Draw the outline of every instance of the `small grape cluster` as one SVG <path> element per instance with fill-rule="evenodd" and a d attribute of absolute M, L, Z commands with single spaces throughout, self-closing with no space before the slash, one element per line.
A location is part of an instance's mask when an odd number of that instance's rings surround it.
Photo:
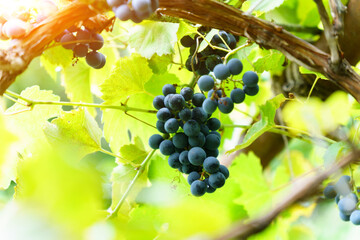
<path fill-rule="evenodd" d="M 207 114 L 202 107 L 205 97 L 202 93 L 194 93 L 193 89 L 189 87 L 185 87 L 181 89 L 180 94 L 176 93 L 176 86 L 167 83 L 162 89 L 163 95 L 156 96 L 153 101 L 153 106 L 158 109 L 157 116 L 158 120 L 156 126 L 158 130 L 163 136 L 159 134 L 152 135 L 149 139 L 149 144 L 151 148 L 160 150 L 163 155 L 169 156 L 167 164 L 183 173 L 188 174 L 188 183 L 192 186 L 190 187 L 191 193 L 195 196 L 201 196 L 206 193 L 211 193 L 225 184 L 225 180 L 229 177 L 229 171 L 223 164 L 222 166 L 217 158 L 219 154 L 218 146 L 220 146 L 221 136 L 217 130 L 220 128 L 221 124 L 217 118 L 211 118 L 211 114 Z"/>
<path fill-rule="evenodd" d="M 331 183 L 327 185 L 323 192 L 325 198 L 330 199 L 335 199 L 336 204 L 338 205 L 340 218 L 344 221 L 351 221 L 355 225 L 360 225 L 360 211 L 358 208 L 359 200 L 356 193 L 351 190 L 353 188 L 352 184 L 351 177 L 347 175 L 343 175 L 335 184 Z M 355 191 L 358 192 L 358 189 Z"/>
<path fill-rule="evenodd" d="M 179 42 L 185 47 L 190 48 L 189 52 L 189 56 L 185 64 L 186 68 L 190 71 L 196 71 L 200 75 L 205 75 L 211 72 L 217 64 L 223 63 L 222 57 L 224 57 L 227 53 L 226 51 L 219 49 L 213 49 L 208 45 L 205 49 L 200 52 L 195 52 L 197 48 L 203 40 L 198 34 L 193 38 L 189 35 L 185 35 Z M 230 33 L 223 31 L 219 31 L 219 33 L 213 36 L 212 40 L 210 42 L 212 45 L 223 49 L 234 49 L 236 46 L 236 44 L 239 39 Z"/>
<path fill-rule="evenodd" d="M 12 11 L 6 8 L 4 12 L 0 12 L 0 39 L 3 40 L 14 39 L 18 39 L 23 37 L 35 26 L 52 14 L 59 10 L 55 3 L 51 0 L 40 0 L 34 5 L 30 4 L 26 6 L 19 7 L 18 9 Z M 33 10 L 36 9 L 36 11 Z"/>
<path fill-rule="evenodd" d="M 227 114 L 231 112 L 234 108 L 234 103 L 238 104 L 242 103 L 245 99 L 245 95 L 254 96 L 259 92 L 258 80 L 259 82 L 258 76 L 255 72 L 251 71 L 244 72 L 242 80 L 243 89 L 235 87 L 230 94 L 230 98 L 225 95 L 224 86 L 226 84 L 226 80 L 232 75 L 237 75 L 241 73 L 243 69 L 243 65 L 239 59 L 233 58 L 225 64 L 220 63 L 215 66 L 213 70 L 214 75 L 216 79 L 215 79 L 210 75 L 204 75 L 199 78 L 198 83 L 199 88 L 203 91 L 208 92 L 208 97 L 203 103 L 202 107 L 206 113 L 211 114 L 218 108 L 220 112 Z M 236 83 L 236 80 L 230 80 Z"/>
<path fill-rule="evenodd" d="M 158 0 L 107 0 L 108 5 L 113 8 L 113 13 L 114 11 L 116 17 L 122 21 L 131 20 L 135 23 L 139 23 L 150 16 L 159 6 L 159 4 Z"/>
<path fill-rule="evenodd" d="M 55 40 L 60 42 L 65 49 L 70 49 L 73 51 L 74 57 L 80 58 L 85 57 L 87 64 L 92 67 L 96 69 L 100 69 L 104 66 L 106 62 L 106 58 L 102 53 L 98 52 L 104 45 L 104 41 L 103 37 L 99 34 L 91 31 L 85 28 L 82 29 L 80 28 L 73 27 L 69 29 L 64 31 L 64 33 Z"/>

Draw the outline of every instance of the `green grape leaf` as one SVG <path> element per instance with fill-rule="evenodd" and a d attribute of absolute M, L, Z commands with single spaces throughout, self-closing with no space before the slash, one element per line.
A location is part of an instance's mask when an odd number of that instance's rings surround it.
<path fill-rule="evenodd" d="M 18 167 L 18 174 L 16 192 L 16 196 L 17 202 L 32 203 L 31 207 L 34 212 L 46 212 L 48 220 L 50 218 L 58 224 L 65 227 L 66 231 L 70 231 L 74 234 L 82 235 L 83 231 L 101 219 L 101 216 L 98 211 L 102 208 L 103 193 L 101 177 L 94 168 L 84 167 L 84 162 L 79 162 L 77 156 L 72 153 L 70 153 L 63 157 L 63 152 L 60 154 L 61 149 L 52 148 L 43 148 L 40 154 L 34 155 L 25 155 L 23 160 Z"/>
<path fill-rule="evenodd" d="M 110 75 L 100 86 L 102 94 L 102 98 L 109 104 L 123 100 L 132 95 L 138 93 L 144 92 L 144 84 L 149 80 L 152 75 L 152 71 L 148 66 L 146 59 L 138 55 L 133 54 L 131 57 L 125 57 L 120 59 L 117 63 L 115 67 Z"/>
<path fill-rule="evenodd" d="M 136 49 L 137 52 L 142 56 L 149 59 L 155 54 L 160 56 L 174 53 L 174 46 L 177 41 L 177 33 L 179 26 L 178 24 L 172 23 L 146 21 L 142 23 L 137 25 L 132 29 L 129 41 L 130 46 Z"/>
<path fill-rule="evenodd" d="M 349 149 L 351 147 L 345 142 L 337 142 L 335 143 L 330 145 L 327 149 L 324 155 L 324 164 L 325 166 L 329 166 L 335 162 L 344 152 L 345 151 Z"/>
<path fill-rule="evenodd" d="M 55 117 L 59 115 L 61 111 L 61 106 L 55 105 L 36 105 L 31 109 L 30 109 L 22 104 L 27 105 L 25 101 L 19 99 L 20 103 L 16 103 L 5 111 L 6 114 L 13 114 L 6 117 L 6 121 L 10 130 L 16 134 L 20 138 L 22 143 L 28 151 L 32 152 L 44 145 L 46 146 L 48 142 L 43 132 L 43 128 L 47 122 L 48 119 Z M 39 86 L 32 86 L 22 91 L 20 95 L 27 98 L 35 100 L 50 101 L 59 101 L 60 97 L 53 94 L 52 91 L 44 90 L 40 90 Z"/>
<path fill-rule="evenodd" d="M 134 143 L 123 145 L 120 149 L 120 157 L 121 155 L 122 159 L 117 159 L 118 163 L 122 162 L 123 163 L 133 162 L 133 163 L 137 164 L 141 164 L 146 157 L 147 156 L 147 152 L 146 152 L 143 144 L 140 138 L 139 137 L 135 137 Z"/>
<path fill-rule="evenodd" d="M 166 84 L 180 84 L 180 81 L 178 77 L 174 74 L 168 73 L 163 73 L 165 74 L 157 75 L 152 75 L 152 76 L 149 81 L 145 83 L 145 90 L 149 93 L 153 94 L 154 96 L 158 95 L 162 95 L 162 87 Z"/>
<path fill-rule="evenodd" d="M 284 1 L 285 0 L 249 0 L 250 4 L 251 2 L 250 8 L 256 7 L 253 9 L 256 11 L 267 12 L 272 10 L 280 6 Z"/>
<path fill-rule="evenodd" d="M 242 143 L 238 145 L 233 149 L 227 152 L 227 153 L 231 153 L 238 150 L 242 149 L 248 146 L 252 143 L 260 136 L 264 133 L 269 130 L 275 125 L 274 120 L 276 112 L 276 111 L 280 106 L 286 99 L 282 94 L 281 94 L 269 100 L 265 103 L 265 105 L 260 106 L 261 120 L 252 125 L 250 129 L 247 132 L 244 138 Z"/>
<path fill-rule="evenodd" d="M 172 55 L 167 55 L 159 56 L 156 54 L 155 54 L 148 60 L 148 64 L 149 66 L 152 70 L 154 74 L 162 74 L 166 73 L 169 65 L 172 61 Z"/>
<path fill-rule="evenodd" d="M 75 148 L 74 151 L 77 150 L 81 155 L 85 155 L 99 150 L 101 149 L 101 142 L 102 132 L 95 120 L 88 112 L 85 108 L 78 108 L 80 109 L 73 110 L 69 112 L 61 112 L 61 115 L 57 118 L 48 123 L 44 130 L 45 133 L 50 142 L 57 146 L 61 145 L 65 142 L 66 147 Z"/>
<path fill-rule="evenodd" d="M 61 46 L 56 46 L 58 47 L 53 47 L 46 50 L 41 56 L 41 62 L 42 64 L 49 74 L 53 79 L 54 80 L 56 80 L 57 70 L 56 68 L 59 67 L 66 68 L 72 65 L 72 61 L 73 55 L 72 51 L 66 49 Z"/>
<path fill-rule="evenodd" d="M 121 164 L 114 168 L 111 175 L 112 189 L 112 202 L 111 209 L 114 209 L 126 191 L 129 185 L 133 180 L 138 171 L 137 169 L 130 165 L 125 165 Z M 128 215 L 134 206 L 134 202 L 136 197 L 141 190 L 146 187 L 148 176 L 147 178 L 148 166 L 146 168 L 138 178 L 129 194 L 126 199 L 126 200 L 118 212 L 123 214 Z"/>
<path fill-rule="evenodd" d="M 321 73 L 312 71 L 305 68 L 301 66 L 300 66 L 299 70 L 301 74 L 312 74 L 316 75 L 317 78 L 324 79 L 329 79 L 326 77 Z"/>
<path fill-rule="evenodd" d="M 17 138 L 14 134 L 7 130 L 7 128 L 4 121 L 2 113 L 0 115 L 0 133 L 2 141 L 1 140 L 0 149 L 0 189 L 5 189 L 9 187 L 11 180 L 15 180 L 16 176 L 16 151 L 12 150 L 11 147 L 18 139 Z"/>
<path fill-rule="evenodd" d="M 182 20 L 180 20 L 179 27 L 177 33 L 177 37 L 179 41 L 182 37 L 183 37 L 187 35 L 190 35 L 194 33 L 197 33 L 197 28 L 192 26 L 188 24 Z"/>
<path fill-rule="evenodd" d="M 153 134 L 157 132 L 155 128 L 156 118 L 156 114 L 144 112 L 131 112 L 131 111 L 126 114 L 122 111 L 111 109 L 103 109 L 103 116 L 102 120 L 104 124 L 104 135 L 106 139 L 109 143 L 111 148 L 114 153 L 119 153 L 121 146 L 131 143 L 131 139 L 127 138 L 129 130 L 132 136 L 139 136 L 143 142 L 148 142 L 148 138 Z M 130 106 L 137 106 L 143 109 L 153 109 L 152 102 L 154 98 L 147 93 L 140 93 L 134 95 L 130 97 L 127 103 Z M 113 105 L 120 105 L 120 102 L 112 102 Z M 145 124 L 144 122 L 149 123 Z"/>
<path fill-rule="evenodd" d="M 270 203 L 271 199 L 271 192 L 266 180 L 263 175 L 260 160 L 254 153 L 250 152 L 248 155 L 242 154 L 234 160 L 234 164 L 230 168 L 231 177 L 240 186 L 242 193 L 236 200 L 235 198 L 235 203 L 243 205 L 249 216 L 252 217 L 261 211 L 264 207 Z"/>
<path fill-rule="evenodd" d="M 285 68 L 281 65 L 285 62 L 285 57 L 281 52 L 273 50 L 269 50 L 264 53 L 265 56 L 259 59 L 255 62 L 253 63 L 255 71 L 259 73 L 261 73 L 265 71 L 273 71 L 275 72 L 280 71 Z"/>

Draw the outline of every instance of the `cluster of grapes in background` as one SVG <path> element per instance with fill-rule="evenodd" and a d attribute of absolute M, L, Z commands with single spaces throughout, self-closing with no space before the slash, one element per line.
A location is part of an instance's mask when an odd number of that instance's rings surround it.
<path fill-rule="evenodd" d="M 112 8 L 114 13 L 116 17 L 122 21 L 131 20 L 135 23 L 139 23 L 150 16 L 159 6 L 159 4 L 158 0 L 107 0 L 108 5 Z"/>
<path fill-rule="evenodd" d="M 259 91 L 258 81 L 259 81 L 258 77 L 256 73 L 252 71 L 248 71 L 243 74 L 242 81 L 232 79 L 226 80 L 233 75 L 237 75 L 242 72 L 243 66 L 239 59 L 234 58 L 225 64 L 220 63 L 216 65 L 213 70 L 214 75 L 215 79 L 210 75 L 204 75 L 200 77 L 198 81 L 198 85 L 201 91 L 208 92 L 208 97 L 203 103 L 202 107 L 206 113 L 211 114 L 218 108 L 220 112 L 227 114 L 231 112 L 234 108 L 234 103 L 238 104 L 244 101 L 246 95 L 255 96 Z M 229 97 L 226 96 L 225 89 L 227 85 L 231 81 L 235 83 L 235 88 L 232 89 Z M 236 87 L 236 83 L 240 83 L 239 82 L 243 84 L 243 89 Z"/>
<path fill-rule="evenodd" d="M 83 27 L 83 28 L 72 27 L 68 30 L 65 30 L 64 33 L 59 36 L 56 40 L 60 42 L 65 49 L 70 49 L 73 51 L 74 57 L 85 57 L 87 64 L 95 69 L 99 69 L 105 66 L 106 60 L 105 56 L 101 53 L 97 51 L 102 48 L 104 44 L 104 39 L 100 34 L 93 32 Z"/>
<path fill-rule="evenodd" d="M 223 164 L 222 166 L 217 158 L 219 154 L 218 148 L 221 142 L 221 135 L 217 130 L 220 128 L 221 124 L 217 118 L 211 118 L 211 114 L 207 114 L 202 107 L 205 97 L 202 93 L 194 93 L 193 89 L 189 87 L 185 87 L 181 89 L 180 94 L 176 92 L 176 86 L 167 83 L 162 89 L 163 95 L 156 96 L 153 101 L 154 108 L 158 109 L 157 116 L 158 120 L 156 126 L 159 132 L 164 135 L 156 134 L 152 135 L 149 140 L 150 147 L 154 149 L 160 149 L 161 154 L 169 156 L 167 164 L 183 173 L 188 174 L 188 182 L 191 186 L 191 193 L 195 196 L 201 196 L 206 193 L 211 193 L 225 184 L 225 180 L 229 177 L 229 171 Z"/>
<path fill-rule="evenodd" d="M 213 36 L 212 40 L 210 42 L 212 45 L 223 49 L 214 49 L 208 45 L 205 49 L 200 52 L 197 51 L 198 46 L 200 46 L 201 42 L 204 41 L 200 35 L 197 35 L 193 38 L 188 35 L 184 36 L 180 41 L 183 46 L 190 49 L 188 58 L 185 65 L 189 71 L 196 71 L 200 75 L 205 75 L 212 71 L 217 64 L 223 63 L 223 58 L 227 54 L 227 50 L 231 50 L 236 48 L 236 44 L 239 39 L 233 35 L 224 31 L 219 31 L 219 33 Z M 200 28 L 198 32 L 202 32 Z M 203 32 L 204 35 L 207 32 Z"/>
<path fill-rule="evenodd" d="M 358 206 L 359 200 L 357 196 L 358 189 L 352 192 L 353 186 L 350 176 L 344 174 L 335 184 L 331 183 L 327 185 L 323 192 L 325 197 L 329 199 L 334 199 L 337 205 L 339 210 L 339 214 L 340 218 L 344 221 L 351 221 L 355 225 L 360 225 L 360 210 L 358 210 Z"/>
<path fill-rule="evenodd" d="M 16 39 L 21 38 L 27 33 L 35 26 L 45 19 L 50 15 L 59 10 L 55 3 L 51 0 L 40 0 L 36 6 L 32 9 L 28 9 L 24 8 L 20 9 L 15 9 L 17 10 L 12 12 L 8 9 L 0 10 L 0 40 Z"/>

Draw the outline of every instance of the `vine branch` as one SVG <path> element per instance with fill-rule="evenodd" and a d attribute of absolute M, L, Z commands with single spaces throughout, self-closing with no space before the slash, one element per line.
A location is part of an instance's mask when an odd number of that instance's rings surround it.
<path fill-rule="evenodd" d="M 335 36 L 337 36 L 343 34 L 344 28 L 344 15 L 346 11 L 346 7 L 342 4 L 341 0 L 329 0 L 330 7 L 331 9 L 331 13 L 333 20 L 333 27 Z"/>
<path fill-rule="evenodd" d="M 217 240 L 224 240 L 236 238 L 237 239 L 245 239 L 250 236 L 254 234 L 258 233 L 265 229 L 280 213 L 295 203 L 309 196 L 315 192 L 322 183 L 325 180 L 340 169 L 345 167 L 351 163 L 360 161 L 360 150 L 356 149 L 344 157 L 339 161 L 334 163 L 328 168 L 324 170 L 320 170 L 314 171 L 314 174 L 303 178 L 298 180 L 296 184 L 296 188 L 293 188 L 291 193 L 285 195 L 283 199 L 273 208 L 267 213 L 261 217 L 252 219 L 246 223 L 242 222 L 236 224 L 230 229 L 225 233 L 217 238 Z"/>

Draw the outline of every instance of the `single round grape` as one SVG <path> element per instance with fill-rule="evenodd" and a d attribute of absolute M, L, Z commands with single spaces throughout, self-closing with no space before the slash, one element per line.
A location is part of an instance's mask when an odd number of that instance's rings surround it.
<path fill-rule="evenodd" d="M 350 221 L 355 225 L 360 225 L 360 210 L 356 210 L 352 212 L 350 216 Z"/>
<path fill-rule="evenodd" d="M 90 52 L 86 55 L 86 61 L 88 65 L 94 68 L 96 68 L 102 65 L 105 58 L 105 56 L 101 53 L 94 51 Z"/>
<path fill-rule="evenodd" d="M 164 127 L 165 123 L 166 122 L 161 121 L 157 121 L 156 123 L 156 127 L 159 132 L 164 133 L 166 134 L 167 132 L 165 130 L 165 125 Z"/>
<path fill-rule="evenodd" d="M 210 57 L 209 55 L 205 61 L 206 68 L 210 71 L 214 71 L 212 70 L 216 67 L 215 66 L 222 63 L 221 57 L 217 55 L 210 55 Z"/>
<path fill-rule="evenodd" d="M 216 65 L 213 71 L 216 78 L 220 80 L 224 80 L 231 76 L 230 71 L 227 65 L 221 64 L 217 64 L 219 65 Z"/>
<path fill-rule="evenodd" d="M 231 98 L 233 102 L 238 104 L 243 102 L 245 99 L 245 93 L 242 89 L 238 88 L 236 88 L 232 90 L 230 94 L 230 98 Z"/>
<path fill-rule="evenodd" d="M 158 134 L 156 134 L 152 135 L 149 139 L 149 146 L 154 149 L 158 149 L 162 141 L 164 140 L 162 136 Z"/>
<path fill-rule="evenodd" d="M 152 12 L 151 5 L 151 1 L 149 0 L 132 0 L 132 6 L 137 16 L 143 19 L 147 18 L 150 14 Z"/>
<path fill-rule="evenodd" d="M 230 99 L 232 98 L 225 97 L 218 99 L 218 107 L 220 112 L 227 114 L 231 112 L 234 108 L 234 104 L 232 100 Z"/>
<path fill-rule="evenodd" d="M 208 114 L 211 114 L 216 111 L 217 107 L 218 107 L 218 103 L 215 99 L 213 100 L 209 98 L 205 99 L 205 100 L 202 105 L 203 110 Z"/>
<path fill-rule="evenodd" d="M 197 107 L 201 107 L 203 103 L 206 98 L 203 94 L 199 93 L 195 93 L 192 99 L 193 106 L 194 104 Z"/>
<path fill-rule="evenodd" d="M 248 87 L 246 84 L 243 89 L 243 91 L 244 91 L 246 95 L 251 96 L 255 96 L 259 91 L 259 86 L 257 85 L 254 87 Z"/>
<path fill-rule="evenodd" d="M 192 195 L 197 196 L 201 196 L 205 194 L 206 192 L 207 186 L 205 182 L 199 180 L 195 180 L 191 185 L 190 189 L 192 194 Z"/>
<path fill-rule="evenodd" d="M 15 18 L 13 18 L 4 23 L 2 27 L 2 33 L 8 37 L 9 38 L 19 38 L 25 35 L 29 28 L 29 25 L 25 22 L 19 19 Z"/>
<path fill-rule="evenodd" d="M 208 114 L 206 113 L 202 107 L 197 107 L 192 110 L 192 119 L 198 121 L 200 124 L 206 122 L 207 118 L 208 118 Z"/>
<path fill-rule="evenodd" d="M 210 72 L 207 68 L 205 63 L 202 59 L 202 61 L 200 61 L 199 69 L 196 71 L 199 76 L 200 74 L 200 76 L 209 74 Z"/>
<path fill-rule="evenodd" d="M 211 174 L 213 174 L 219 171 L 220 163 L 215 157 L 207 157 L 204 161 L 203 166 L 205 171 Z"/>
<path fill-rule="evenodd" d="M 91 42 L 89 44 L 90 49 L 94 50 L 94 51 L 98 50 L 102 48 L 104 44 L 104 40 L 102 36 L 99 34 L 93 34 L 92 37 Z"/>
<path fill-rule="evenodd" d="M 213 134 L 210 134 L 206 136 L 205 145 L 203 146 L 207 149 L 211 150 L 215 150 L 220 146 L 221 140 L 217 135 Z"/>
<path fill-rule="evenodd" d="M 197 56 L 193 57 L 193 56 L 191 53 L 187 60 L 185 64 L 186 69 L 190 71 L 197 71 L 200 67 L 200 62 Z M 193 68 L 195 69 L 192 69 Z"/>
<path fill-rule="evenodd" d="M 348 175 L 344 175 L 340 177 L 338 181 L 339 183 L 341 181 L 346 183 L 350 183 L 351 179 L 352 178 Z"/>
<path fill-rule="evenodd" d="M 202 165 L 206 157 L 206 153 L 205 152 L 202 148 L 198 147 L 194 147 L 190 149 L 188 153 L 188 158 L 190 163 L 196 166 L 198 166 Z"/>
<path fill-rule="evenodd" d="M 232 58 L 234 59 L 229 60 L 226 65 L 228 66 L 229 70 L 232 75 L 237 75 L 241 73 L 243 69 L 243 65 L 242 63 L 239 59 L 235 58 Z"/>
<path fill-rule="evenodd" d="M 198 81 L 198 85 L 200 89 L 200 90 L 204 91 L 208 91 L 212 89 L 213 88 L 215 83 L 212 77 L 208 75 L 204 75 L 200 77 Z"/>
<path fill-rule="evenodd" d="M 111 7 L 114 7 L 119 6 L 124 3 L 124 0 L 107 0 L 107 4 Z"/>
<path fill-rule="evenodd" d="M 191 119 L 192 115 L 192 113 L 190 109 L 186 108 L 182 109 L 179 113 L 179 116 L 181 120 L 186 122 L 187 121 Z"/>
<path fill-rule="evenodd" d="M 115 9 L 114 13 L 115 11 L 115 16 L 122 21 L 126 21 L 130 19 L 132 14 L 130 9 L 127 4 L 123 4 L 119 6 Z"/>
<path fill-rule="evenodd" d="M 219 151 L 218 149 L 214 150 L 210 150 L 205 148 L 206 156 L 209 157 L 215 157 L 215 158 L 219 156 Z"/>
<path fill-rule="evenodd" d="M 180 162 L 184 165 L 190 165 L 190 163 L 188 157 L 188 151 L 184 150 L 186 151 L 181 152 L 179 158 Z"/>
<path fill-rule="evenodd" d="M 85 29 L 83 30 L 81 29 L 77 31 L 76 38 L 79 42 L 83 43 L 87 43 L 89 42 L 91 38 L 91 34 L 89 30 Z"/>
<path fill-rule="evenodd" d="M 165 122 L 169 119 L 170 119 L 172 115 L 169 109 L 167 108 L 162 108 L 157 112 L 156 116 L 157 115 L 158 120 Z"/>
<path fill-rule="evenodd" d="M 221 98 L 222 96 L 222 92 L 220 89 L 215 91 L 217 92 L 215 93 L 214 94 L 214 90 L 210 90 L 208 93 L 208 98 L 214 99 Z"/>
<path fill-rule="evenodd" d="M 198 135 L 191 137 L 188 138 L 188 142 L 191 147 L 203 147 L 205 143 L 205 136 L 204 134 L 200 132 Z"/>
<path fill-rule="evenodd" d="M 210 175 L 209 178 L 209 185 L 214 188 L 216 189 L 217 188 L 221 188 L 225 183 L 226 178 L 225 177 L 221 172 L 217 172 L 215 173 Z"/>
<path fill-rule="evenodd" d="M 159 9 L 159 1 L 157 0 L 151 0 L 151 10 L 154 12 L 158 7 Z"/>
<path fill-rule="evenodd" d="M 197 121 L 193 120 L 188 120 L 190 121 L 187 121 L 184 125 L 183 129 L 185 134 L 189 137 L 195 136 L 199 134 L 200 132 L 200 126 Z"/>
<path fill-rule="evenodd" d="M 206 193 L 207 192 L 208 193 L 212 193 L 216 191 L 216 189 L 210 186 L 209 183 L 209 178 L 205 178 L 207 179 L 204 179 L 204 181 L 207 185 Z"/>
<path fill-rule="evenodd" d="M 335 190 L 335 187 L 333 185 L 329 185 L 324 189 L 323 193 L 326 198 L 331 199 L 335 198 L 337 194 Z"/>
<path fill-rule="evenodd" d="M 130 20 L 134 22 L 135 23 L 141 23 L 143 20 L 143 18 L 139 17 L 136 13 L 136 12 L 132 10 L 131 13 Z"/>
<path fill-rule="evenodd" d="M 178 132 L 180 133 L 176 133 L 172 139 L 172 141 L 175 147 L 178 148 L 182 149 L 183 148 L 187 147 L 188 143 L 188 138 L 184 133 Z"/>
<path fill-rule="evenodd" d="M 168 156 L 174 153 L 175 152 L 175 148 L 171 140 L 165 140 L 161 142 L 159 148 L 161 153 L 164 155 Z"/>
<path fill-rule="evenodd" d="M 105 54 L 104 56 L 101 52 L 100 54 L 101 62 L 98 66 L 93 66 L 94 69 L 100 69 L 104 67 L 106 63 L 106 61 Z"/>
<path fill-rule="evenodd" d="M 169 94 L 176 94 L 176 88 L 171 84 L 165 84 L 162 89 L 162 92 L 164 96 L 167 96 Z"/>
<path fill-rule="evenodd" d="M 160 95 L 156 96 L 153 100 L 153 105 L 155 109 L 160 110 L 160 109 L 165 107 L 164 102 L 164 98 L 166 98 L 162 95 Z"/>
<path fill-rule="evenodd" d="M 168 159 L 168 163 L 171 168 L 175 168 L 176 169 L 182 166 L 179 160 L 179 153 L 175 152 L 176 153 L 171 154 Z"/>
<path fill-rule="evenodd" d="M 345 196 L 351 193 L 350 180 L 351 180 L 349 176 L 345 175 L 338 180 L 334 186 L 335 187 L 335 191 L 339 194 L 343 196 Z"/>
<path fill-rule="evenodd" d="M 177 120 L 175 118 L 171 118 L 166 121 L 164 126 L 167 133 L 176 133 L 179 128 L 179 124 Z"/>
<path fill-rule="evenodd" d="M 169 100 L 169 104 L 171 109 L 174 111 L 179 111 L 183 109 L 185 105 L 185 100 L 182 95 L 178 94 L 174 94 Z"/>
<path fill-rule="evenodd" d="M 223 43 L 223 41 L 227 42 L 229 41 L 228 38 L 228 33 L 222 30 L 220 31 L 219 32 L 219 33 L 215 35 L 214 36 L 212 39 L 212 43 L 216 44 Z"/>
<path fill-rule="evenodd" d="M 228 39 L 227 43 L 228 45 L 231 49 L 235 49 L 236 47 L 237 40 L 236 39 L 230 32 L 228 35 Z"/>
<path fill-rule="evenodd" d="M 184 87 L 186 88 L 181 89 L 180 93 L 183 97 L 185 100 L 186 101 L 190 101 L 192 98 L 194 94 L 194 93 L 193 89 L 189 87 Z"/>
<path fill-rule="evenodd" d="M 190 174 L 193 170 L 192 166 L 190 165 L 183 165 L 179 168 L 178 168 L 180 172 L 187 174 Z"/>
<path fill-rule="evenodd" d="M 251 71 L 246 71 L 248 72 L 245 72 L 242 79 L 245 85 L 249 87 L 253 87 L 257 86 L 259 80 L 258 76 L 255 72 Z"/>
<path fill-rule="evenodd" d="M 181 45 L 187 48 L 191 47 L 192 45 L 196 44 L 195 40 L 188 35 L 187 35 L 183 37 L 182 37 L 180 41 Z"/>
<path fill-rule="evenodd" d="M 193 171 L 194 172 L 191 172 L 188 176 L 187 180 L 190 185 L 195 181 L 200 179 L 201 175 L 197 172 Z"/>
<path fill-rule="evenodd" d="M 207 125 L 203 124 L 201 124 L 200 127 L 201 134 L 202 132 L 206 137 L 208 135 L 210 130 L 209 129 Z"/>
<path fill-rule="evenodd" d="M 220 140 L 221 138 L 221 134 L 219 132 L 215 131 L 212 131 L 208 134 L 212 135 L 216 135 Z"/>
<path fill-rule="evenodd" d="M 214 131 L 218 130 L 221 126 L 221 123 L 219 119 L 215 118 L 211 118 L 207 121 L 207 125 L 210 130 Z"/>
<path fill-rule="evenodd" d="M 219 169 L 219 173 L 220 172 L 224 175 L 226 179 L 229 177 L 229 171 L 227 167 L 223 165 L 220 165 Z"/>
<path fill-rule="evenodd" d="M 87 54 L 89 49 L 87 44 L 80 44 L 76 45 L 73 49 L 74 55 L 77 57 L 85 57 Z"/>
<path fill-rule="evenodd" d="M 350 220 L 350 215 L 347 215 L 340 211 L 339 210 L 339 215 L 342 220 L 346 222 Z"/>
<path fill-rule="evenodd" d="M 67 33 L 65 34 L 61 37 L 60 41 L 62 45 L 65 49 L 73 49 L 76 45 L 76 40 L 75 36 L 71 33 Z"/>
<path fill-rule="evenodd" d="M 165 107 L 169 108 L 170 110 L 170 99 L 175 95 L 171 93 L 167 95 L 166 95 L 164 99 L 164 103 Z"/>
<path fill-rule="evenodd" d="M 338 204 L 339 210 L 343 212 L 344 214 L 349 215 L 350 215 L 352 211 L 354 211 L 356 207 L 356 202 L 353 198 L 347 197 L 341 198 Z"/>

